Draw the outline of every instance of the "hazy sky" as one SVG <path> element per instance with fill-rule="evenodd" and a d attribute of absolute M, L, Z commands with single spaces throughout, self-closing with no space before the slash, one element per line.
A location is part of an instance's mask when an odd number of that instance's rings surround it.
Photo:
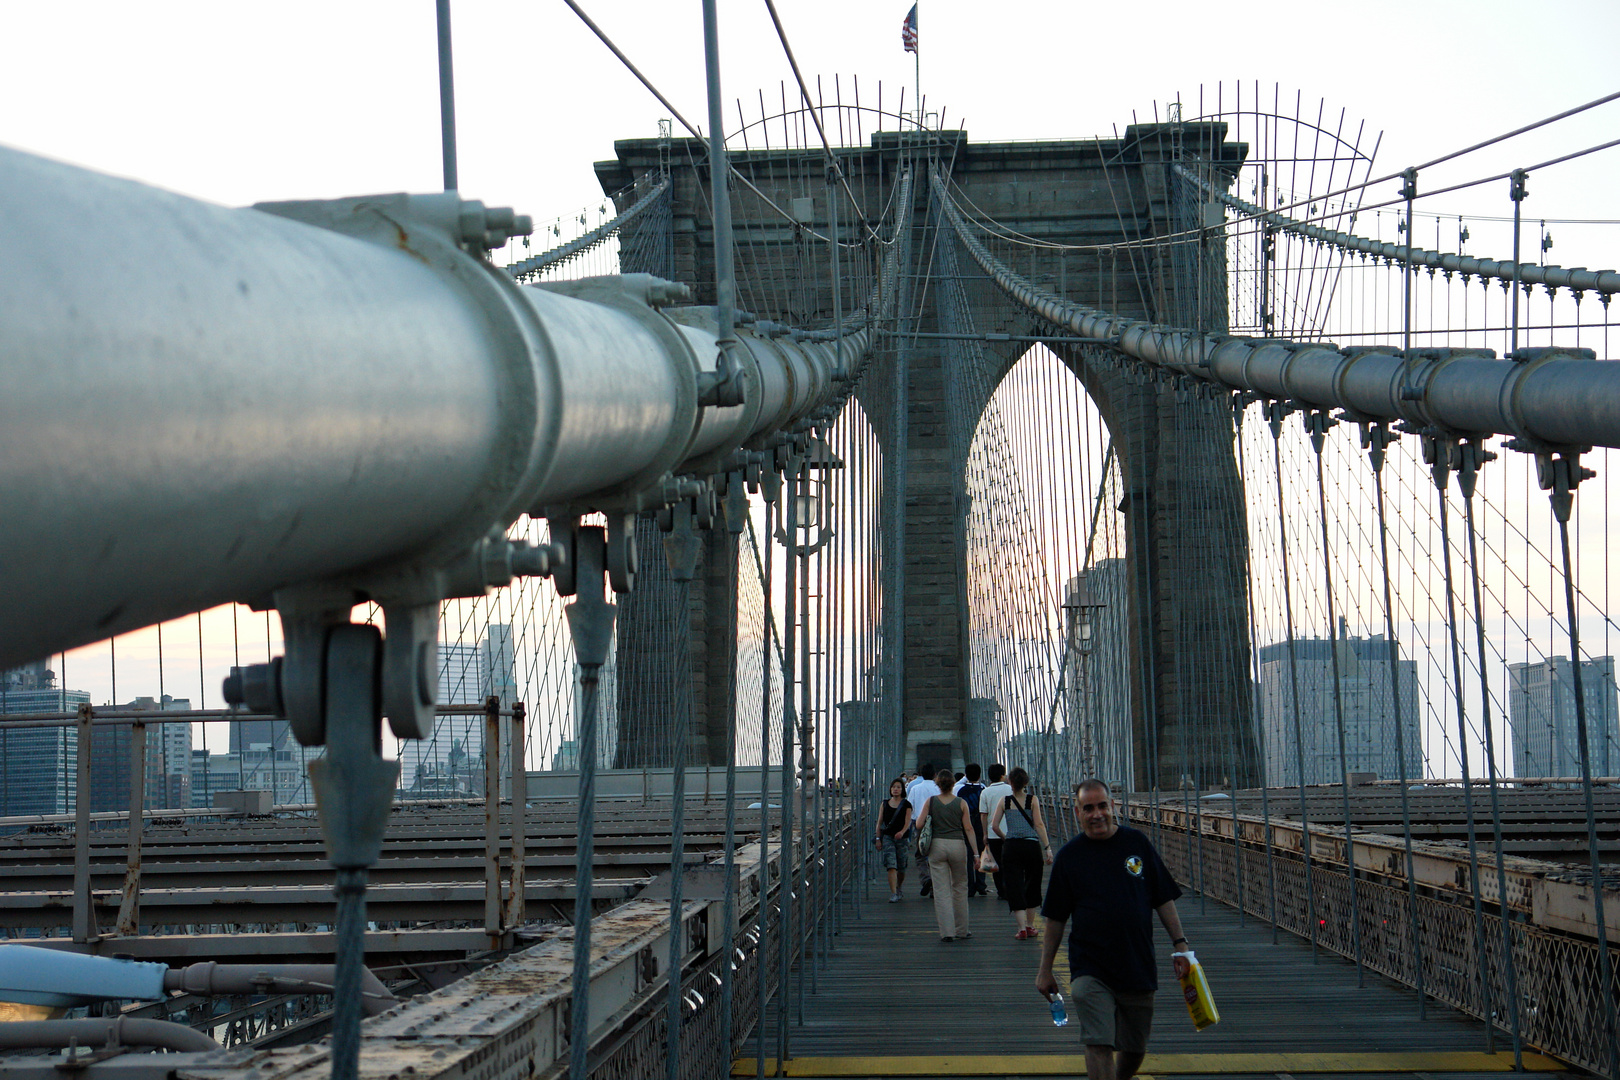
<path fill-rule="evenodd" d="M 1620 4 L 1607 0 L 1541 0 L 1533 4 L 1475 0 L 1370 0 L 1358 4 L 1261 2 L 1235 6 L 1167 0 L 1151 5 L 921 0 L 922 85 L 930 107 L 962 120 L 977 140 L 1101 135 L 1179 94 L 1191 111 L 1200 87 L 1241 80 L 1317 102 L 1385 134 L 1378 161 L 1389 172 L 1619 89 L 1612 51 L 1620 41 Z M 169 0 L 28 3 L 0 0 L 0 142 L 228 204 L 440 187 L 434 6 L 431 0 L 283 0 L 276 4 Z M 590 163 L 611 156 L 614 138 L 653 136 L 662 110 L 559 0 L 454 0 L 461 191 L 546 218 L 601 200 Z M 780 0 L 778 5 L 803 71 L 812 79 L 859 75 L 863 101 L 873 101 L 880 80 L 887 106 L 913 81 L 912 57 L 900 48 L 899 29 L 910 0 Z M 695 0 L 582 0 L 582 4 L 694 124 L 706 120 L 700 6 Z M 724 0 L 719 4 L 726 94 L 751 100 L 790 76 L 762 1 Z M 1620 102 L 1461 167 L 1467 174 L 1524 165 L 1620 134 Z M 1594 165 L 1533 183 L 1527 215 L 1603 217 L 1615 170 Z M 1486 213 L 1506 209 L 1505 184 L 1496 184 L 1470 207 Z M 1559 239 L 1565 265 L 1599 262 Z"/>

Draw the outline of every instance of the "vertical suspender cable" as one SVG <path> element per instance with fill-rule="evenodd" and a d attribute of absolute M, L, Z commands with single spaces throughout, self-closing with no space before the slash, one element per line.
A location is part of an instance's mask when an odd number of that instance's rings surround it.
<path fill-rule="evenodd" d="M 730 370 L 725 351 L 733 344 L 733 315 L 736 299 L 733 238 L 729 200 L 729 167 L 724 138 L 722 88 L 720 74 L 716 0 L 703 0 L 702 8 L 707 102 L 709 115 L 709 173 L 713 218 L 718 359 L 717 370 L 723 375 Z M 668 1025 L 669 1049 L 667 1075 L 672 1080 L 679 1078 L 681 1007 L 680 964 L 685 934 L 680 922 L 684 851 L 683 842 L 687 722 L 676 735 L 673 790 L 674 832 L 671 896 L 671 954 Z M 733 960 L 729 943 L 734 924 L 731 870 L 734 820 L 735 742 L 734 725 L 728 721 L 727 777 L 726 898 L 725 932 L 727 939 L 722 991 L 728 1059 L 730 1052 L 729 970 Z M 684 625 L 688 615 L 684 604 L 676 614 Z M 734 701 L 723 703 L 729 718 L 734 712 Z M 765 903 L 766 892 L 761 888 L 760 903 Z M 688 585 L 678 590 L 684 599 Z M 732 676 L 728 665 L 728 686 Z"/>
<path fill-rule="evenodd" d="M 777 1075 L 785 1075 L 785 1064 L 790 1048 L 788 1014 L 790 950 L 799 947 L 796 940 L 791 941 L 794 891 L 798 876 L 794 863 L 794 805 L 797 795 L 794 773 L 793 748 L 797 720 L 795 696 L 797 560 L 796 556 L 797 500 L 800 492 L 798 459 L 794 459 L 787 468 L 783 488 L 783 534 L 786 538 L 782 664 L 783 689 L 782 702 L 782 738 L 780 845 L 779 926 L 777 1004 Z"/>
<path fill-rule="evenodd" d="M 1604 888 L 1595 817 L 1588 723 L 1580 661 L 1578 618 L 1571 562 L 1568 524 L 1576 485 L 1581 477 L 1580 467 L 1572 455 L 1563 455 L 1549 463 L 1554 471 L 1551 498 L 1559 529 L 1579 753 L 1592 882 L 1591 886 L 1602 997 L 1598 1011 L 1603 1016 L 1608 1038 L 1609 1076 L 1620 1077 L 1620 1028 L 1615 1013 L 1614 981 L 1605 916 Z"/>
<path fill-rule="evenodd" d="M 715 275 L 718 334 L 718 343 L 723 351 L 732 341 L 736 292 L 731 215 L 729 201 L 729 167 L 723 132 L 723 104 L 718 52 L 718 32 L 715 0 L 702 0 L 707 91 L 709 111 L 709 164 L 715 251 Z"/>
<path fill-rule="evenodd" d="M 1284 597 L 1287 647 L 1295 740 L 1295 754 L 1301 825 L 1301 845 L 1307 901 L 1308 929 L 1312 950 L 1313 962 L 1318 962 L 1318 925 L 1312 868 L 1312 840 L 1305 791 L 1306 781 L 1303 748 L 1303 725 L 1300 709 L 1298 681 L 1297 647 L 1293 615 L 1288 553 L 1286 513 L 1287 507 L 1282 483 L 1280 434 L 1284 405 L 1280 402 L 1271 402 L 1269 406 L 1271 431 L 1273 436 L 1275 481 L 1278 500 L 1278 518 L 1282 581 Z"/>
<path fill-rule="evenodd" d="M 797 809 L 801 817 L 800 872 L 795 878 L 796 884 L 802 882 L 804 891 L 798 906 L 798 925 L 793 956 L 798 969 L 795 985 L 796 1021 L 803 1027 L 807 948 L 811 968 L 814 963 L 814 918 L 816 914 L 812 875 L 815 858 L 814 811 L 813 791 L 804 786 L 811 782 L 810 758 L 815 748 L 813 728 L 810 618 L 811 614 L 808 546 L 799 543 L 799 532 L 804 532 L 806 540 L 812 523 L 807 516 L 796 531 L 789 529 L 791 585 L 799 590 L 800 660 L 798 667 L 800 706 L 797 716 L 799 759 L 795 772 Z M 794 516 L 807 509 L 807 498 L 800 504 L 800 497 L 808 496 L 809 458 L 808 454 L 800 459 L 800 468 L 794 482 Z"/>
<path fill-rule="evenodd" d="M 739 968 L 736 944 L 738 879 L 736 841 L 737 811 L 736 799 L 738 722 L 737 691 L 738 631 L 740 624 L 738 609 L 738 576 L 742 573 L 739 541 L 744 522 L 728 515 L 725 548 L 727 555 L 723 586 L 727 622 L 730 628 L 725 649 L 724 697 L 721 706 L 724 711 L 726 734 L 725 763 L 725 804 L 723 933 L 721 975 L 721 1036 L 724 1040 L 726 1060 L 730 1061 L 735 1048 L 733 1025 L 736 974 Z M 741 473 L 733 473 L 729 483 L 742 483 Z"/>
<path fill-rule="evenodd" d="M 1265 738 L 1265 718 L 1261 716 L 1256 721 L 1258 772 L 1260 787 L 1268 887 L 1269 920 L 1272 927 L 1272 944 L 1278 944 L 1278 933 L 1275 866 L 1272 828 L 1269 813 L 1269 795 Z M 1257 625 L 1254 608 L 1252 554 L 1252 547 L 1246 554 L 1247 569 L 1246 594 L 1252 662 L 1256 684 L 1259 684 L 1259 652 L 1256 639 Z M 1246 459 L 1243 434 L 1243 424 L 1246 408 L 1240 397 L 1234 414 L 1238 445 L 1240 493 L 1245 509 L 1248 505 L 1246 475 L 1242 464 Z"/>
<path fill-rule="evenodd" d="M 769 983 L 767 963 L 767 937 L 769 929 L 770 889 L 770 870 L 768 858 L 768 843 L 770 831 L 770 772 L 772 677 L 772 653 L 774 629 L 771 581 L 772 577 L 772 519 L 776 501 L 770 497 L 769 481 L 760 485 L 767 491 L 764 506 L 764 537 L 761 666 L 762 684 L 760 790 L 760 824 L 755 959 L 757 1001 L 756 1030 L 756 1080 L 764 1078 L 765 1028 Z M 783 877 L 779 874 L 779 901 Z M 758 548 L 757 538 L 751 535 L 751 542 Z M 783 846 L 779 841 L 779 865 Z"/>
<path fill-rule="evenodd" d="M 1155 597 L 1153 587 L 1152 521 L 1143 476 L 1132 477 L 1132 489 L 1128 492 L 1133 536 L 1136 540 L 1136 554 L 1132 585 L 1140 610 L 1138 616 L 1141 678 L 1143 695 L 1142 706 L 1145 760 L 1142 764 L 1141 774 L 1149 786 L 1153 840 L 1156 847 L 1163 843 L 1159 807 L 1161 773 L 1159 756 L 1156 691 L 1156 641 L 1152 626 Z"/>
<path fill-rule="evenodd" d="M 1513 203 L 1513 275 L 1509 288 L 1512 294 L 1509 351 L 1510 358 L 1518 349 L 1520 276 L 1521 210 L 1522 200 L 1527 196 L 1526 183 L 1527 175 L 1524 170 L 1514 170 L 1510 177 L 1510 198 Z"/>
<path fill-rule="evenodd" d="M 575 888 L 573 968 L 571 990 L 570 1035 L 570 1080 L 584 1080 L 588 1076 L 589 1022 L 592 898 L 594 846 L 594 812 L 597 740 L 597 718 L 600 665 L 581 664 L 580 730 L 578 736 L 580 774 L 577 813 L 578 845 Z M 586 587 L 599 587 L 587 581 Z"/>
<path fill-rule="evenodd" d="M 1417 172 L 1415 168 L 1409 168 L 1402 173 L 1403 185 L 1400 194 L 1405 200 L 1405 216 L 1404 231 L 1406 254 L 1402 261 L 1403 300 L 1402 375 L 1402 399 L 1421 394 L 1412 384 L 1410 376 L 1413 358 L 1411 349 L 1412 301 L 1412 284 L 1413 266 L 1412 262 L 1413 206 L 1417 191 Z"/>
<path fill-rule="evenodd" d="M 1512 931 L 1505 868 L 1502 822 L 1494 741 L 1491 723 L 1491 700 L 1486 662 L 1487 650 L 1483 619 L 1482 592 L 1473 497 L 1475 493 L 1478 467 L 1484 460 L 1482 447 L 1477 441 L 1464 445 L 1465 463 L 1459 474 L 1459 487 L 1464 497 L 1465 518 L 1482 697 L 1481 721 L 1485 734 L 1493 835 L 1493 851 L 1496 869 L 1503 964 L 1509 1010 L 1510 1028 L 1516 1071 L 1522 1071 L 1523 1064 L 1516 968 L 1512 944 Z"/>
<path fill-rule="evenodd" d="M 1339 647 L 1340 640 L 1334 600 L 1331 551 L 1324 477 L 1323 455 L 1326 427 L 1331 422 L 1325 412 L 1306 414 L 1315 455 L 1321 528 L 1331 676 L 1333 683 L 1333 700 L 1341 781 L 1342 810 L 1344 817 L 1345 854 L 1352 919 L 1352 941 L 1359 987 L 1366 986 L 1361 943 L 1361 923 L 1350 799 Z"/>
<path fill-rule="evenodd" d="M 1447 624 L 1451 655 L 1458 733 L 1458 750 L 1464 798 L 1471 897 L 1474 913 L 1480 1015 L 1487 1018 L 1485 1035 L 1487 1053 L 1494 1053 L 1495 1041 L 1491 989 L 1479 877 L 1476 825 L 1473 811 L 1460 640 L 1456 621 L 1447 488 L 1451 463 L 1449 458 L 1450 446 L 1437 438 L 1428 441 L 1432 457 L 1432 472 L 1438 500 Z"/>
<path fill-rule="evenodd" d="M 845 772 L 840 759 L 847 756 L 843 746 L 842 731 L 835 726 L 836 695 L 834 691 L 834 647 L 838 648 L 838 656 L 842 656 L 842 642 L 831 631 L 830 623 L 836 619 L 826 596 L 831 577 L 828 564 L 833 552 L 825 547 L 818 562 L 821 572 L 823 598 L 822 610 L 828 617 L 829 625 L 822 629 L 824 648 L 823 744 L 828 750 L 821 774 L 838 782 L 839 794 L 834 803 L 833 822 L 841 826 L 841 793 Z M 827 178 L 827 197 L 829 209 L 829 248 L 831 259 L 831 281 L 835 340 L 841 342 L 843 335 L 841 283 L 842 265 L 839 246 L 837 203 L 838 197 L 834 185 L 836 169 L 829 171 Z M 823 492 L 829 500 L 833 492 L 831 459 L 823 476 Z M 833 918 L 841 923 L 839 901 L 829 889 L 828 899 L 831 904 Z M 848 375 L 849 371 L 839 345 L 837 368 L 840 374 Z M 830 505 L 822 509 L 824 529 L 830 517 Z M 834 839 L 833 856 L 836 861 L 842 849 Z M 832 757 L 836 742 L 838 757 Z M 823 432 L 825 438 L 830 435 L 830 428 Z M 826 946 L 822 960 L 826 961 Z M 835 861 L 832 865 L 842 866 Z"/>
<path fill-rule="evenodd" d="M 1382 424 L 1368 424 L 1363 429 L 1363 444 L 1368 451 L 1374 479 L 1379 535 L 1379 547 L 1392 711 L 1395 730 L 1405 858 L 1405 874 L 1408 892 L 1408 913 L 1412 944 L 1414 983 L 1418 997 L 1418 1012 L 1420 1021 L 1426 1018 L 1426 995 L 1424 987 L 1424 956 L 1418 916 L 1418 904 L 1408 782 L 1398 640 L 1395 634 L 1387 536 L 1386 501 L 1382 477 L 1388 444 L 1395 439 Z"/>
<path fill-rule="evenodd" d="M 816 722 L 819 705 L 816 693 L 826 661 L 822 590 L 818 586 L 813 609 L 811 603 L 810 559 L 808 548 L 803 558 L 804 587 L 803 695 L 800 782 L 808 786 L 809 820 L 811 847 L 807 862 L 806 889 L 810 902 L 805 911 L 809 921 L 809 975 L 811 992 L 815 993 L 818 974 L 819 947 L 825 922 L 823 876 L 824 845 L 819 751 L 824 736 L 823 725 Z M 813 613 L 817 644 L 824 646 L 819 658 L 812 667 L 811 630 Z M 803 1025 L 804 974 L 800 972 L 799 1023 Z M 824 521 L 824 499 L 818 500 L 817 522 Z M 818 574 L 823 560 L 817 556 Z M 826 495 L 824 484 L 820 490 Z"/>
<path fill-rule="evenodd" d="M 1191 649 L 1183 631 L 1184 619 L 1181 612 L 1177 611 L 1174 661 L 1174 675 L 1180 721 L 1178 725 L 1182 774 L 1178 784 L 1182 793 L 1182 808 L 1184 817 L 1183 848 L 1189 867 L 1189 876 L 1194 879 L 1199 897 L 1200 914 L 1207 912 L 1207 891 L 1204 874 L 1202 825 L 1195 772 L 1191 748 L 1194 718 L 1199 710 L 1188 706 L 1191 690 L 1182 661 L 1182 655 Z M 1187 427 L 1196 420 L 1186 419 L 1176 425 L 1176 453 L 1179 460 L 1187 461 Z M 1184 564 L 1181 569 L 1184 573 L 1193 570 Z M 1177 388 L 1177 399 L 1186 396 Z M 1183 407 L 1187 406 L 1185 401 L 1177 401 Z"/>
<path fill-rule="evenodd" d="M 1228 721 L 1225 725 L 1227 770 L 1226 791 L 1231 824 L 1234 895 L 1240 927 L 1246 926 L 1246 908 L 1243 865 L 1242 836 L 1238 812 L 1238 779 L 1242 772 L 1237 739 L 1237 725 Z M 1222 485 L 1223 498 L 1217 506 L 1223 520 L 1231 524 L 1235 512 L 1242 512 L 1243 503 L 1233 504 L 1231 485 Z M 1235 658 L 1239 639 L 1223 634 L 1222 653 L 1227 671 L 1236 672 Z M 1230 415 L 1230 400 L 1219 397 L 1211 415 L 1224 419 Z M 1245 686 L 1233 700 L 1234 712 L 1241 716 L 1242 695 L 1247 695 L 1252 705 L 1253 693 Z M 1228 532 L 1228 541 L 1235 543 L 1236 528 Z M 1232 461 L 1237 468 L 1241 470 L 1241 461 Z M 1225 447 L 1221 453 L 1229 455 L 1232 451 Z M 1246 580 L 1243 591 L 1248 592 Z"/>
<path fill-rule="evenodd" d="M 450 0 L 436 0 L 436 10 L 443 173 L 444 190 L 458 191 L 457 160 L 451 30 Z"/>
<path fill-rule="evenodd" d="M 687 686 L 686 702 L 673 709 L 672 758 L 672 819 L 669 915 L 670 923 L 667 977 L 666 1052 L 666 1080 L 680 1080 L 682 1062 L 683 982 L 686 935 L 683 916 L 684 852 L 684 824 L 687 748 L 691 718 L 691 687 Z M 689 580 L 676 585 L 674 615 L 678 625 L 689 626 Z M 689 663 L 689 649 L 680 649 L 673 659 L 678 664 Z"/>
<path fill-rule="evenodd" d="M 839 653 L 834 600 L 834 558 L 837 548 L 829 540 L 818 562 L 821 598 L 823 658 L 821 681 L 821 717 L 818 726 L 822 748 L 818 755 L 818 785 L 824 853 L 823 880 L 823 966 L 830 962 L 834 937 L 840 925 L 839 863 L 840 779 L 843 774 L 835 692 Z M 831 529 L 835 474 L 829 471 L 822 486 L 828 502 L 822 511 L 825 527 Z M 824 433 L 830 439 L 831 428 Z"/>

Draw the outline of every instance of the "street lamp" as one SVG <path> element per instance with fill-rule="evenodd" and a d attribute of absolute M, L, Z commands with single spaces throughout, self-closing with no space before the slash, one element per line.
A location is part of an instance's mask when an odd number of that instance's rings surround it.
<path fill-rule="evenodd" d="M 798 554 L 807 555 L 817 552 L 833 537 L 834 531 L 829 524 L 823 524 L 822 510 L 832 510 L 830 470 L 844 468 L 844 463 L 821 436 L 811 435 L 804 456 L 802 485 L 790 485 L 794 526 L 797 539 L 788 534 L 785 523 L 787 515 L 783 514 L 775 534 L 778 542 Z"/>
<path fill-rule="evenodd" d="M 1073 585 L 1062 606 L 1069 623 L 1069 651 L 1077 653 L 1079 658 L 1075 689 L 1083 696 L 1089 689 L 1089 679 L 1084 669 L 1086 660 L 1093 652 L 1092 636 L 1097 615 L 1106 605 L 1095 599 L 1090 591 L 1085 574 L 1080 574 L 1073 581 Z M 1082 764 L 1087 775 L 1095 775 L 1097 771 L 1095 754 L 1094 709 L 1082 696 L 1080 704 L 1083 715 L 1081 728 L 1082 740 Z"/>

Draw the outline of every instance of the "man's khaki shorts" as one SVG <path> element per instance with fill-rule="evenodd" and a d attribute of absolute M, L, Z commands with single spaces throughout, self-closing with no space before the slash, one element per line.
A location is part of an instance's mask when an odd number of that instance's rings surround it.
<path fill-rule="evenodd" d="M 1074 1011 L 1083 1043 L 1088 1046 L 1109 1046 L 1117 1051 L 1145 1053 L 1151 1028 L 1155 993 L 1151 991 L 1114 991 L 1095 976 L 1084 976 L 1072 981 Z"/>

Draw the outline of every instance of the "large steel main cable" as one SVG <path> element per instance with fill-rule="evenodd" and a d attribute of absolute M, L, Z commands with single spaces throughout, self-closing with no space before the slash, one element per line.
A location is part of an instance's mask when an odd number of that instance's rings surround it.
<path fill-rule="evenodd" d="M 1325 345 L 1270 339 L 1244 339 L 1171 328 L 1126 318 L 1068 301 L 1036 287 L 990 254 L 951 199 L 942 174 L 931 174 L 943 214 L 971 255 L 1002 290 L 1034 315 L 1080 336 L 1108 344 L 1125 355 L 1173 373 L 1273 399 L 1295 401 L 1316 409 L 1341 408 L 1364 422 L 1404 420 L 1419 428 L 1436 427 L 1459 432 L 1512 435 L 1553 446 L 1620 446 L 1620 364 L 1594 363 L 1591 355 L 1542 350 L 1520 362 L 1496 359 L 1476 351 L 1422 350 L 1409 359 L 1382 347 L 1341 351 Z"/>
<path fill-rule="evenodd" d="M 607 222 L 571 241 L 564 243 L 532 257 L 508 265 L 503 269 L 515 279 L 522 280 L 547 268 L 566 261 L 607 240 L 611 235 L 637 219 L 661 197 L 665 197 L 672 187 L 668 177 L 662 179 L 630 207 Z"/>
<path fill-rule="evenodd" d="M 1347 252 L 1368 255 L 1408 267 L 1418 267 L 1522 285 L 1542 285 L 1550 289 L 1565 288 L 1577 291 L 1593 291 L 1605 296 L 1620 292 L 1620 271 L 1557 267 L 1511 260 L 1493 260 L 1410 247 L 1409 243 L 1387 243 L 1309 224 L 1245 201 L 1219 189 L 1179 163 L 1171 168 L 1210 197 L 1243 215 L 1288 233 Z"/>
<path fill-rule="evenodd" d="M 636 275 L 527 288 L 472 253 L 499 215 L 453 194 L 367 198 L 230 210 L 9 150 L 0 150 L 0 217 L 13 224 L 0 242 L 9 271 L 0 282 L 0 306 L 13 314 L 0 329 L 0 372 L 11 391 L 0 405 L 0 487 L 13 511 L 0 517 L 0 545 L 9 555 L 0 574 L 0 667 L 227 602 L 342 579 L 361 589 L 460 558 L 523 512 L 556 505 L 622 505 L 689 461 L 798 424 L 840 393 L 835 374 L 866 353 L 871 331 L 862 328 L 838 344 L 747 334 L 737 352 L 756 388 L 744 406 L 701 406 L 699 376 L 713 371 L 713 332 L 695 310 L 678 329 L 664 312 L 683 290 Z M 50 203 L 79 225 L 67 235 L 29 208 Z M 157 428 L 137 418 L 155 409 L 166 417 Z M 85 276 L 90 243 L 102 273 Z"/>

